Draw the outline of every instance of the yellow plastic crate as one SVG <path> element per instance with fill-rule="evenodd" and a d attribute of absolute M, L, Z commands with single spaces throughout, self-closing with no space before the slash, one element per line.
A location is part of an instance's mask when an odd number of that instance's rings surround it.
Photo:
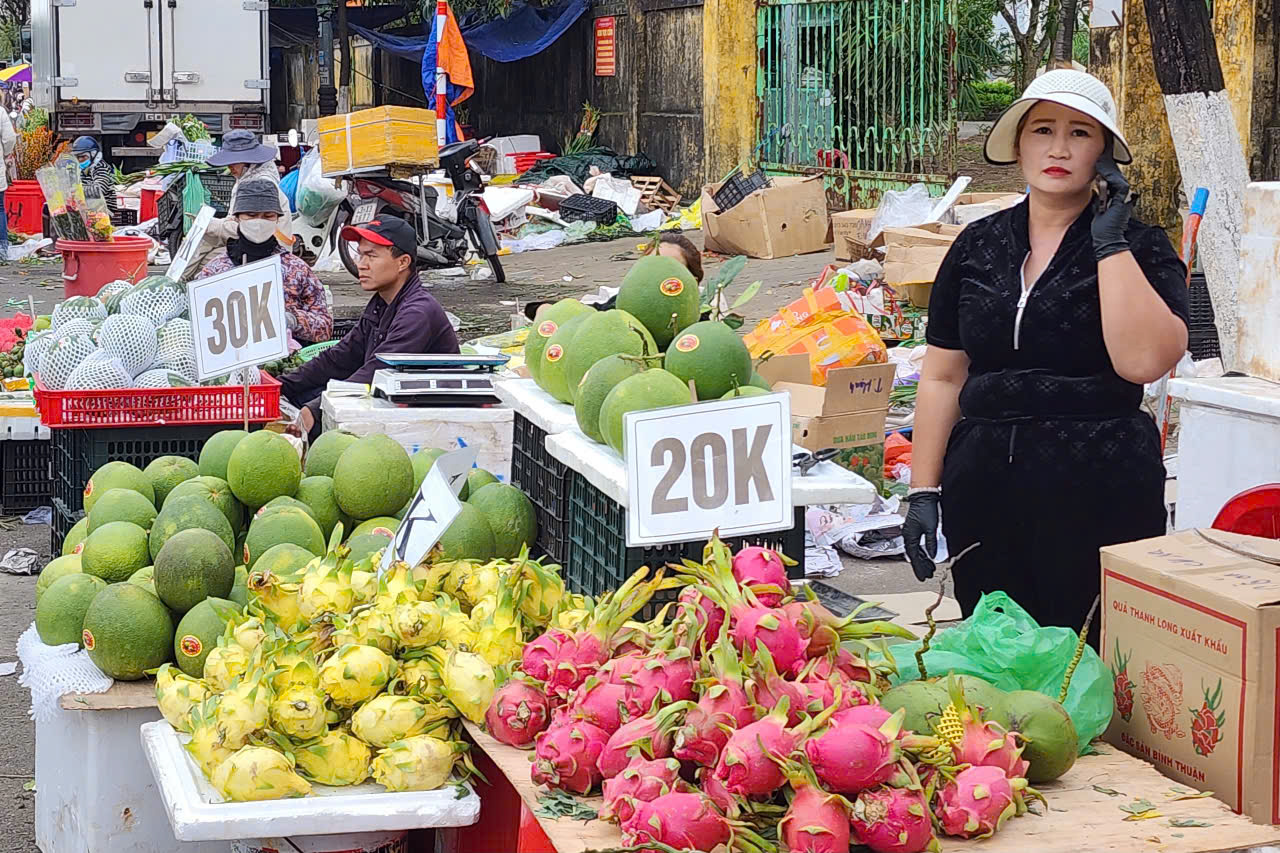
<path fill-rule="evenodd" d="M 413 165 L 434 166 L 439 162 L 435 112 L 423 109 L 399 106 L 385 106 L 336 116 L 321 117 L 317 123 L 323 172 L 327 175 L 340 174 L 354 169 L 395 165 Z"/>

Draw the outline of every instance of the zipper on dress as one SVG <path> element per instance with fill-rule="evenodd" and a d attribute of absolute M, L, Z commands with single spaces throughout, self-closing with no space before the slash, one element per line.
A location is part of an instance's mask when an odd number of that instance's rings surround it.
<path fill-rule="evenodd" d="M 1025 276 L 1025 265 L 1030 256 L 1029 252 L 1020 268 L 1020 295 L 1016 307 L 1016 312 L 1013 333 L 1013 348 L 1016 352 L 1020 346 L 1020 326 L 1024 311 L 1035 284 L 1027 288 Z"/>

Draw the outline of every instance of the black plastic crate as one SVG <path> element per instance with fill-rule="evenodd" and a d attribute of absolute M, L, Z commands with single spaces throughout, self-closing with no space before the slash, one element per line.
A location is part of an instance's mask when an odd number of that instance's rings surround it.
<path fill-rule="evenodd" d="M 209 197 L 209 203 L 217 212 L 226 213 L 229 209 L 235 179 L 233 175 L 214 172 L 199 172 L 199 178 L 204 189 Z"/>
<path fill-rule="evenodd" d="M 714 194 L 713 200 L 721 213 L 736 206 L 746 199 L 752 192 L 769 186 L 769 179 L 763 170 L 759 170 L 749 175 L 744 175 L 740 169 L 735 169 Z"/>
<path fill-rule="evenodd" d="M 569 553 L 570 486 L 577 474 L 548 453 L 545 446 L 546 432 L 518 412 L 513 419 L 512 483 L 529 496 L 534 506 L 538 529 L 535 556 L 544 555 L 563 566 Z"/>
<path fill-rule="evenodd" d="M 1193 273 L 1190 278 L 1188 298 L 1189 302 L 1189 327 L 1193 329 L 1202 328 L 1215 325 L 1215 316 L 1205 275 L 1200 273 Z"/>
<path fill-rule="evenodd" d="M 334 317 L 333 322 L 333 339 L 340 340 L 357 327 L 359 323 L 359 316 L 354 317 Z"/>
<path fill-rule="evenodd" d="M 114 428 L 57 428 L 51 430 L 52 460 L 54 496 L 69 510 L 74 512 L 83 509 L 83 489 L 92 473 L 108 461 L 121 460 L 143 469 L 158 457 L 169 455 L 183 456 L 195 461 L 208 438 L 222 430 L 243 428 L 238 422 L 225 424 Z M 260 425 L 250 424 L 251 431 Z"/>
<path fill-rule="evenodd" d="M 1219 334 L 1215 326 L 1211 324 L 1206 327 L 1199 327 L 1193 326 L 1189 329 L 1188 348 L 1193 360 L 1198 361 L 1221 357 Z"/>
<path fill-rule="evenodd" d="M 7 515 L 22 513 L 41 506 L 49 505 L 52 495 L 50 440 L 32 439 L 28 440 L 6 440 L 0 443 L 0 510 Z"/>
<path fill-rule="evenodd" d="M 560 202 L 558 213 L 565 222 L 582 221 L 590 221 L 602 225 L 612 225 L 617 221 L 619 209 L 615 202 L 581 194 L 577 194 L 569 197 Z"/>
<path fill-rule="evenodd" d="M 596 596 L 619 587 L 628 577 L 645 565 L 652 569 L 687 559 L 701 560 L 706 541 L 675 543 L 650 548 L 626 547 L 626 510 L 582 477 L 577 475 L 571 483 L 570 500 L 569 555 L 564 565 L 564 578 L 568 591 Z M 792 578 L 804 578 L 804 507 L 796 507 L 795 525 L 787 530 L 725 540 L 734 551 L 749 545 L 762 545 L 779 551 L 798 562 L 787 570 Z M 663 604 L 678 598 L 679 589 L 661 591 L 642 612 L 642 618 L 651 618 Z"/>
<path fill-rule="evenodd" d="M 83 510 L 75 511 L 71 510 L 57 498 L 52 498 L 52 518 L 50 528 L 50 559 L 60 556 L 63 542 L 71 529 L 85 514 Z"/>

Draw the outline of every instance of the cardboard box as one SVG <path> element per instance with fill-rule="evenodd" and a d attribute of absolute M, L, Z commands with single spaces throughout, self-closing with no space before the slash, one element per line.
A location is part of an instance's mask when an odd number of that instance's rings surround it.
<path fill-rule="evenodd" d="M 953 223 L 962 226 L 1012 206 L 1022 201 L 1026 197 L 1019 193 L 970 193 L 960 195 L 950 211 L 950 218 Z"/>
<path fill-rule="evenodd" d="M 701 193 L 705 250 L 731 255 L 746 255 L 754 258 L 773 259 L 825 250 L 829 223 L 825 193 L 821 175 L 808 178 L 773 177 L 771 186 L 753 192 L 743 201 L 727 211 L 721 212 L 712 197 L 721 184 L 708 185 Z"/>
<path fill-rule="evenodd" d="M 772 358 L 760 365 L 758 371 L 778 391 L 787 391 L 791 396 L 792 442 L 811 451 L 833 447 L 840 451 L 835 462 L 862 476 L 879 489 L 883 483 L 885 424 L 890 394 L 897 368 L 892 363 L 833 369 L 827 374 L 827 387 L 818 387 L 808 382 L 809 366 L 806 356 L 789 355 Z"/>
<path fill-rule="evenodd" d="M 324 175 L 340 174 L 354 169 L 395 164 L 408 165 L 432 165 L 438 162 L 438 148 L 435 113 L 424 109 L 398 106 L 384 106 L 341 115 L 321 117 L 317 123 L 323 170 Z"/>
<path fill-rule="evenodd" d="M 835 256 L 838 261 L 854 261 L 867 259 L 880 260 L 874 249 L 876 245 L 883 245 L 883 239 L 879 237 L 874 245 L 867 237 L 876 209 L 855 209 L 832 214 L 831 219 Z"/>
<path fill-rule="evenodd" d="M 885 228 L 884 280 L 900 294 L 907 297 L 915 307 L 927 308 L 934 280 L 939 267 L 962 228 L 957 226 L 934 223 L 914 228 Z"/>
<path fill-rule="evenodd" d="M 1204 534 L 1237 550 L 1229 550 L 1192 530 L 1147 540 L 1102 548 L 1102 651 L 1115 676 L 1116 713 L 1105 737 L 1110 743 L 1150 762 L 1169 777 L 1211 791 L 1232 808 L 1263 824 L 1280 823 L 1280 718 L 1277 714 L 1277 686 L 1280 670 L 1280 567 L 1262 560 L 1280 560 L 1280 542 L 1211 530 Z"/>

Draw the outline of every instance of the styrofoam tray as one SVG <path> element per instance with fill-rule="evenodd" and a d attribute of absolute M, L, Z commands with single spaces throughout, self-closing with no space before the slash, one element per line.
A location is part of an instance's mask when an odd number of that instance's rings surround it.
<path fill-rule="evenodd" d="M 164 720 L 143 724 L 140 728 L 143 747 L 158 786 L 176 839 L 184 841 L 230 840 L 270 836 L 318 835 L 472 825 L 479 819 L 480 799 L 468 784 L 468 794 L 460 799 L 454 786 L 422 792 L 390 792 L 376 782 L 341 788 L 314 785 L 311 797 L 244 803 L 224 802 L 182 745 L 190 737 L 179 733 Z"/>
<path fill-rule="evenodd" d="M 584 477 L 594 486 L 625 509 L 628 505 L 626 468 L 622 456 L 606 445 L 595 443 L 577 428 L 549 435 L 546 440 L 546 447 L 550 455 Z M 856 504 L 871 504 L 876 496 L 876 489 L 864 478 L 830 461 L 817 464 L 807 475 L 792 474 L 792 506 Z M 800 446 L 793 446 L 793 452 L 806 452 Z"/>
<path fill-rule="evenodd" d="M 574 407 L 560 402 L 543 390 L 530 377 L 504 380 L 495 383 L 495 393 L 509 408 L 525 417 L 535 425 L 549 434 L 554 434 L 578 428 Z"/>

